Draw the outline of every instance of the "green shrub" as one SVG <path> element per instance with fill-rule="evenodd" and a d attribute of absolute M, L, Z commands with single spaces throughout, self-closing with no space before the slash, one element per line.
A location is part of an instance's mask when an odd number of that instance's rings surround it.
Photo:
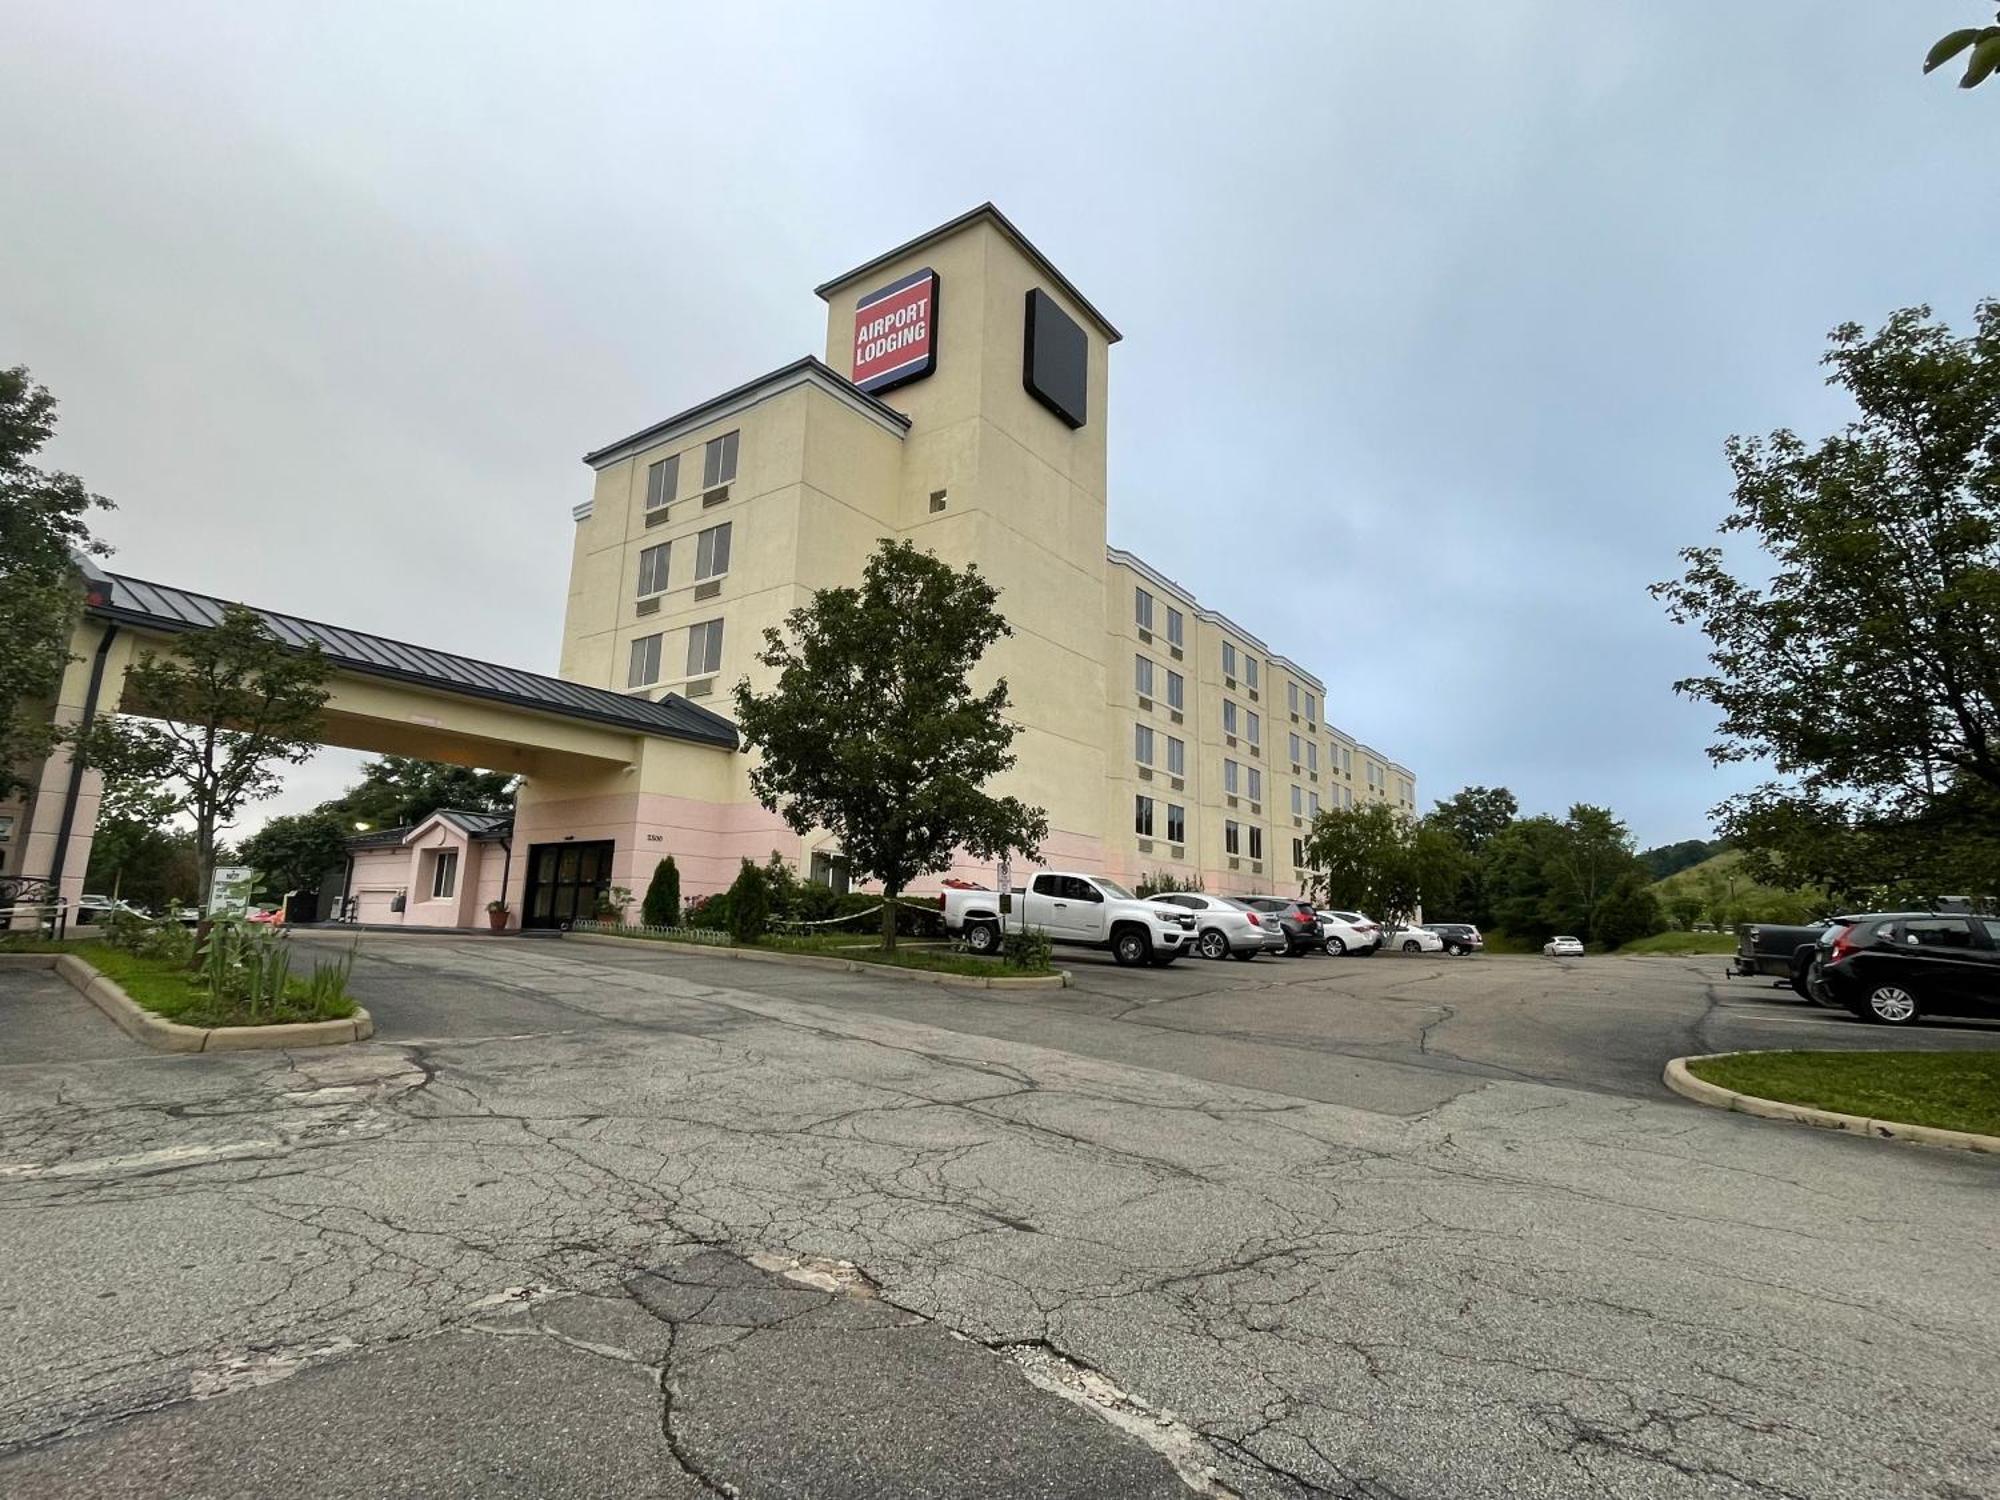
<path fill-rule="evenodd" d="M 1139 898 L 1144 899 L 1160 894 L 1176 892 L 1202 892 L 1205 888 L 1200 876 L 1181 876 L 1165 871 L 1156 871 L 1141 879 L 1134 892 Z"/>
<path fill-rule="evenodd" d="M 1660 932 L 1667 926 L 1657 899 L 1642 875 L 1632 874 L 1620 878 L 1612 891 L 1601 900 L 1591 914 L 1590 937 L 1607 950 Z"/>
<path fill-rule="evenodd" d="M 681 915 L 679 873 L 673 857 L 669 855 L 657 863 L 642 905 L 641 917 L 643 925 L 650 927 L 671 927 L 679 924 Z"/>
<path fill-rule="evenodd" d="M 729 906 L 728 928 L 735 943 L 755 944 L 768 930 L 771 914 L 771 896 L 767 871 L 745 857 L 738 875 L 728 893 Z"/>
<path fill-rule="evenodd" d="M 1008 967 L 1026 970 L 1045 970 L 1051 966 L 1052 942 L 1044 932 L 1018 929 L 1006 935 L 1003 947 L 1004 961 Z"/>
<path fill-rule="evenodd" d="M 190 965 L 194 956 L 194 934 L 192 929 L 175 922 L 156 922 L 121 911 L 113 911 L 103 925 L 103 939 L 109 947 L 140 957 L 156 958 Z"/>

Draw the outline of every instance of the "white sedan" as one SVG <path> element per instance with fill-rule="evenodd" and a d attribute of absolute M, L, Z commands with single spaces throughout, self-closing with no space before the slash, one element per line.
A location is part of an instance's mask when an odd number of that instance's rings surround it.
<path fill-rule="evenodd" d="M 1582 941 L 1573 936 L 1556 936 L 1544 945 L 1544 956 L 1583 956 L 1585 951 Z"/>
<path fill-rule="evenodd" d="M 1406 953 L 1442 952 L 1445 945 L 1443 940 L 1438 934 L 1422 928 L 1399 928 L 1391 929 L 1384 943 L 1384 947 Z"/>
<path fill-rule="evenodd" d="M 1323 950 L 1330 956 L 1356 955 L 1363 956 L 1373 953 L 1382 946 L 1382 933 L 1379 926 L 1363 913 L 1319 908 L 1317 912 L 1320 923 Z"/>

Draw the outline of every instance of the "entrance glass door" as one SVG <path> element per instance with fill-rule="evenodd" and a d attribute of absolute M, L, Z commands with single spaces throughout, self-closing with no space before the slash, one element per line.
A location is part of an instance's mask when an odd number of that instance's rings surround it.
<path fill-rule="evenodd" d="M 558 928 L 580 919 L 593 919 L 600 900 L 609 893 L 614 841 L 595 841 L 531 845 L 523 925 L 529 928 Z"/>

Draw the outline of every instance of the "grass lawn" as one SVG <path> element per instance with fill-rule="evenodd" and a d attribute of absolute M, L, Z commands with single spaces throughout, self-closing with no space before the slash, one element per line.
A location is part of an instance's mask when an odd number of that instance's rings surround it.
<path fill-rule="evenodd" d="M 801 936 L 770 934 L 753 946 L 758 950 L 837 958 L 909 969 L 989 978 L 1038 977 L 1059 972 L 1048 966 L 1026 969 L 1014 968 L 997 959 L 975 957 L 936 940 L 901 938 L 895 952 L 884 951 L 876 938 L 860 933 Z M 732 947 L 741 945 L 682 938 L 665 933 L 634 930 L 605 934 L 703 947 Z"/>
<path fill-rule="evenodd" d="M 1870 1118 L 2000 1136 L 2000 1049 L 1984 1052 L 1774 1052 L 1721 1058 L 1689 1064 L 1690 1071 L 1703 1080 L 1744 1094 Z"/>
<path fill-rule="evenodd" d="M 132 1000 L 150 1012 L 180 1024 L 201 1027 L 259 1025 L 339 1019 L 354 1015 L 356 1007 L 351 995 L 317 1008 L 309 1003 L 301 967 L 310 972 L 310 955 L 295 954 L 286 1004 L 251 1016 L 234 1004 L 216 1008 L 200 979 L 172 960 L 134 956 L 95 939 L 54 942 L 10 937 L 0 940 L 0 952 L 71 952 L 117 983 Z"/>
<path fill-rule="evenodd" d="M 1697 954 L 1733 954 L 1737 948 L 1737 939 L 1733 933 L 1704 933 L 1676 931 L 1661 933 L 1627 943 L 1615 951 L 1621 954 L 1659 954 L 1674 955 Z"/>

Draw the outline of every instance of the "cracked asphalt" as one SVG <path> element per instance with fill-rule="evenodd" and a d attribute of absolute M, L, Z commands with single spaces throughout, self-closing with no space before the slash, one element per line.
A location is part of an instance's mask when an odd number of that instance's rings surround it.
<path fill-rule="evenodd" d="M 0 1492 L 25 1495 L 1462 1496 L 2000 1497 L 2000 1162 L 1760 1122 L 1686 1105 L 1657 1084 L 1666 1056 L 1744 1046 L 1996 1046 L 2000 1028 L 1978 1025 L 1889 1035 L 1720 977 L 1720 960 L 1294 960 L 1125 972 L 1082 959 L 1073 990 L 999 995 L 584 943 L 365 937 L 355 982 L 380 1027 L 373 1043 L 289 1054 L 156 1055 L 135 1047 L 44 971 L 0 970 Z"/>

